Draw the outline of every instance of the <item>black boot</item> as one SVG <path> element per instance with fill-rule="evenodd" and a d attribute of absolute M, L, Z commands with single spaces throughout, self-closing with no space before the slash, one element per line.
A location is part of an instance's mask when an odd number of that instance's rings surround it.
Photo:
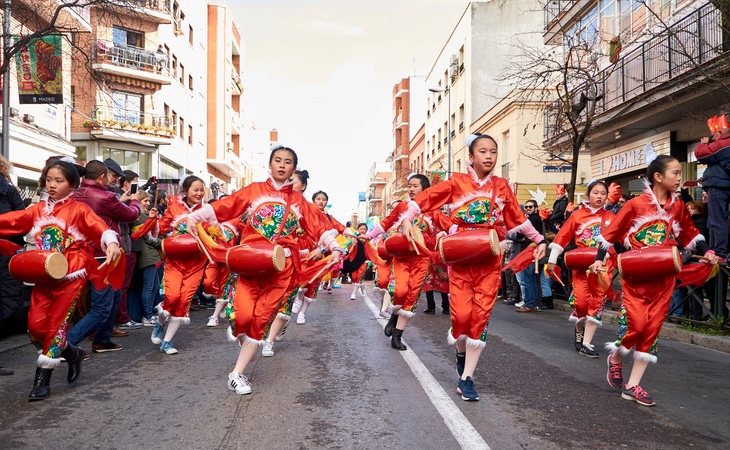
<path fill-rule="evenodd" d="M 61 354 L 66 360 L 68 364 L 67 383 L 73 383 L 77 379 L 81 372 L 81 365 L 87 353 L 82 349 L 68 343 L 66 347 Z"/>
<path fill-rule="evenodd" d="M 442 303 L 441 302 L 442 309 L 442 313 L 445 314 L 450 314 L 449 298 L 447 293 L 441 293 Z"/>
<path fill-rule="evenodd" d="M 384 333 L 387 337 L 391 337 L 395 328 L 398 319 L 398 315 L 394 311 L 393 313 L 389 319 L 384 329 Z"/>
<path fill-rule="evenodd" d="M 43 400 L 50 395 L 50 380 L 54 369 L 37 368 L 33 387 L 28 397 L 28 401 L 36 401 Z"/>
<path fill-rule="evenodd" d="M 407 348 L 401 341 L 403 330 L 399 330 L 397 328 L 393 330 L 391 340 L 391 347 L 400 351 L 404 351 L 408 349 Z"/>
<path fill-rule="evenodd" d="M 427 305 L 427 309 L 423 312 L 426 314 L 434 314 L 435 312 L 435 303 L 434 298 L 433 291 L 426 292 Z"/>

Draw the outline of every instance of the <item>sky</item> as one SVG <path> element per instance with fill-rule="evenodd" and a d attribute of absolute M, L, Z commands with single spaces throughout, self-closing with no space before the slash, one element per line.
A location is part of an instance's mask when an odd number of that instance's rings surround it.
<path fill-rule="evenodd" d="M 260 129 L 277 128 L 280 142 L 296 150 L 299 157 L 299 168 L 308 170 L 311 178 L 305 196 L 322 189 L 329 194 L 332 214 L 344 223 L 358 206 L 358 192 L 368 190 L 368 172 L 373 162 L 385 160 L 393 148 L 392 125 L 392 89 L 402 78 L 411 77 L 411 135 L 415 133 L 425 119 L 426 88 L 423 79 L 469 2 L 453 0 L 311 0 L 230 0 L 231 11 L 242 35 L 244 51 L 243 63 L 244 81 L 243 118 Z"/>

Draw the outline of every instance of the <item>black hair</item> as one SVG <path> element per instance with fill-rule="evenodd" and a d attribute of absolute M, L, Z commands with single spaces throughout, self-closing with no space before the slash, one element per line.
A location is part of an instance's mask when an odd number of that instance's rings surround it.
<path fill-rule="evenodd" d="M 326 198 L 327 202 L 329 199 L 329 198 L 327 194 L 323 191 L 320 190 L 320 191 L 315 192 L 312 196 L 312 201 L 314 201 L 317 196 L 322 195 Z"/>
<path fill-rule="evenodd" d="M 646 175 L 649 185 L 653 187 L 654 183 L 654 175 L 658 173 L 658 174 L 662 174 L 666 171 L 668 164 L 674 161 L 678 161 L 678 159 L 673 156 L 669 155 L 659 155 L 648 165 Z"/>
<path fill-rule="evenodd" d="M 70 186 L 74 189 L 78 188 L 80 184 L 80 176 L 75 166 L 72 164 L 64 161 L 56 160 L 45 166 L 41 174 L 41 178 L 44 182 L 45 187 L 45 180 L 50 169 L 56 168 L 60 170 L 65 178 L 68 182 Z"/>
<path fill-rule="evenodd" d="M 408 178 L 409 182 L 412 179 L 417 179 L 420 181 L 422 189 L 424 190 L 430 187 L 430 183 L 429 178 L 422 174 L 413 174 Z"/>
<path fill-rule="evenodd" d="M 605 182 L 601 180 L 595 180 L 589 184 L 586 191 L 586 195 L 590 195 L 590 193 L 594 187 L 600 184 L 601 185 L 607 190 L 608 190 L 608 188 Z"/>
<path fill-rule="evenodd" d="M 469 155 L 473 156 L 475 147 L 477 142 L 482 139 L 488 139 L 494 142 L 495 146 L 497 146 L 498 145 L 495 139 L 489 135 L 485 134 L 475 133 L 474 136 L 476 136 L 469 146 Z"/>
<path fill-rule="evenodd" d="M 131 182 L 131 181 L 136 178 L 140 178 L 138 174 L 131 170 L 123 170 L 123 175 L 120 180 L 120 184 L 124 184 L 126 182 Z"/>
<path fill-rule="evenodd" d="M 184 180 L 181 186 L 181 188 L 183 192 L 183 194 L 186 194 L 194 182 L 199 181 L 205 186 L 205 182 L 200 178 L 196 176 L 192 175 L 188 175 Z"/>
<path fill-rule="evenodd" d="M 85 178 L 92 180 L 97 180 L 101 176 L 108 174 L 108 169 L 106 165 L 102 162 L 97 160 L 91 160 L 87 162 L 85 167 L 86 173 Z"/>
<path fill-rule="evenodd" d="M 293 163 L 295 167 L 298 165 L 298 157 L 295 151 L 288 147 L 280 146 L 272 149 L 270 155 L 269 159 L 269 163 L 270 165 L 273 160 L 275 152 L 281 151 L 285 151 L 289 152 L 292 156 L 293 160 Z"/>
<path fill-rule="evenodd" d="M 534 205 L 535 209 L 536 208 L 539 206 L 537 201 L 534 199 L 530 199 L 526 201 L 525 204 L 526 206 L 529 202 L 529 204 Z"/>
<path fill-rule="evenodd" d="M 294 175 L 298 177 L 301 183 L 306 186 L 308 184 L 309 174 L 307 170 L 295 170 Z"/>
<path fill-rule="evenodd" d="M 361 226 L 365 226 L 366 228 L 368 227 L 366 223 L 359 223 L 357 226 L 358 230 Z"/>
<path fill-rule="evenodd" d="M 347 227 L 351 227 L 352 223 L 351 221 L 347 221 L 345 225 Z"/>

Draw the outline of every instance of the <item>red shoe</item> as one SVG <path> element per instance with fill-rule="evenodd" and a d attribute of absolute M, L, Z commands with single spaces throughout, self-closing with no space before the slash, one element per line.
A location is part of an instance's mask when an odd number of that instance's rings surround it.
<path fill-rule="evenodd" d="M 645 390 L 638 385 L 630 388 L 626 387 L 623 391 L 621 396 L 623 399 L 635 401 L 637 403 L 644 406 L 655 406 L 656 403 Z"/>

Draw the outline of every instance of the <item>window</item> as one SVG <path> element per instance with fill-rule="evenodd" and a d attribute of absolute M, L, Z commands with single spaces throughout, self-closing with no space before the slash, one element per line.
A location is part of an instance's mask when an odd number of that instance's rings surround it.
<path fill-rule="evenodd" d="M 172 57 L 172 69 L 173 77 L 177 78 L 178 74 L 178 61 L 176 56 L 174 54 Z"/>
<path fill-rule="evenodd" d="M 70 98 L 70 107 L 73 109 L 71 110 L 75 110 L 75 86 L 72 85 L 71 87 Z"/>
<path fill-rule="evenodd" d="M 185 70 L 183 65 L 181 63 L 180 66 L 180 75 L 179 79 L 180 83 L 184 85 L 185 81 Z"/>
<path fill-rule="evenodd" d="M 192 125 L 189 125 L 188 128 L 188 143 L 192 145 L 193 143 L 193 129 Z"/>
<path fill-rule="evenodd" d="M 119 91 L 112 91 L 112 112 L 113 120 L 120 122 L 131 124 L 141 124 L 143 121 L 143 96 L 136 94 Z"/>
<path fill-rule="evenodd" d="M 174 132 L 176 135 L 178 132 L 178 116 L 177 114 L 173 109 L 171 117 L 171 125 Z"/>
<path fill-rule="evenodd" d="M 184 140 L 185 122 L 184 120 L 181 116 L 179 120 L 180 124 L 179 129 L 179 137 Z"/>
<path fill-rule="evenodd" d="M 141 179 L 148 179 L 151 175 L 151 153 L 109 148 L 103 148 L 103 159 L 109 158 L 114 159 L 121 166 L 123 170 L 131 170 L 139 174 Z"/>
<path fill-rule="evenodd" d="M 194 44 L 194 31 L 192 25 L 189 25 L 189 43 L 192 47 Z"/>
<path fill-rule="evenodd" d="M 188 75 L 188 88 L 191 90 L 193 90 L 193 77 L 192 75 Z"/>
<path fill-rule="evenodd" d="M 457 173 L 461 173 L 462 169 L 461 168 L 461 159 L 457 159 L 456 164 L 456 171 Z"/>
<path fill-rule="evenodd" d="M 159 167 L 159 174 L 160 178 L 171 178 L 175 179 L 180 176 L 180 172 L 181 166 L 178 165 L 164 158 L 160 158 Z"/>
<path fill-rule="evenodd" d="M 115 46 L 122 46 L 120 47 L 128 46 L 140 48 L 144 48 L 144 33 L 139 31 L 124 28 L 116 26 L 113 26 L 112 32 L 113 42 Z"/>

